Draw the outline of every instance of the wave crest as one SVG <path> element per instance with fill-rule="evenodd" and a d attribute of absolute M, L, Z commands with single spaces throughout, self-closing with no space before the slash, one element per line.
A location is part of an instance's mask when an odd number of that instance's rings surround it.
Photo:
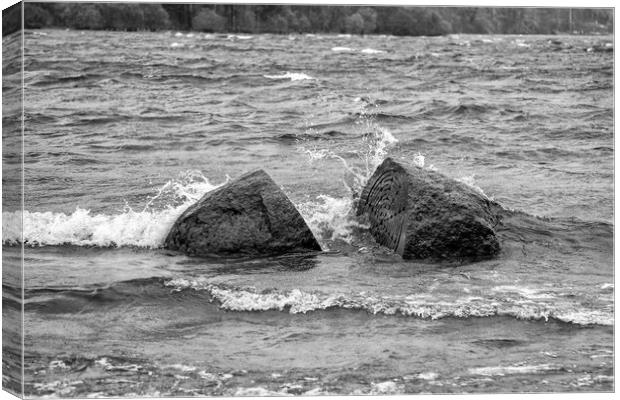
<path fill-rule="evenodd" d="M 580 308 L 574 304 L 558 302 L 537 302 L 509 296 L 502 296 L 490 298 L 471 296 L 443 299 L 428 293 L 403 296 L 389 296 L 375 295 L 363 292 L 357 293 L 325 293 L 318 291 L 307 292 L 300 289 L 294 289 L 285 291 L 269 290 L 260 292 L 251 287 L 237 288 L 222 284 L 211 283 L 207 278 L 199 277 L 194 279 L 180 278 L 170 280 L 164 284 L 176 291 L 190 289 L 208 292 L 213 301 L 217 301 L 222 309 L 233 311 L 267 311 L 271 310 L 284 311 L 294 314 L 337 308 L 363 310 L 372 314 L 397 315 L 426 319 L 461 318 L 507 316 L 525 320 L 545 320 L 554 319 L 559 321 L 581 325 L 613 325 L 613 311 L 609 312 L 601 310 Z"/>
<path fill-rule="evenodd" d="M 131 246 L 154 248 L 160 247 L 172 225 L 181 213 L 206 193 L 224 184 L 212 184 L 201 172 L 192 170 L 181 173 L 177 179 L 171 180 L 157 189 L 157 193 L 148 200 L 141 211 L 136 211 L 127 205 L 122 213 L 113 215 L 93 213 L 89 210 L 78 207 L 71 215 L 60 212 L 34 212 L 28 211 L 2 212 L 2 243 L 10 245 L 22 243 L 30 246 L 57 245 L 97 246 L 102 247 Z"/>

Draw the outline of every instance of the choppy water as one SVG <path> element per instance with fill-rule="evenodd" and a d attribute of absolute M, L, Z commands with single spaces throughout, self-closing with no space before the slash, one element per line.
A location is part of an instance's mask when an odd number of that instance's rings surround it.
<path fill-rule="evenodd" d="M 25 200 L 24 223 L 25 327 L 25 391 L 28 396 L 163 395 L 384 394 L 432 392 L 487 392 L 612 391 L 613 383 L 613 53 L 586 50 L 610 42 L 612 37 L 474 36 L 414 38 L 301 35 L 218 36 L 201 34 L 46 31 L 25 34 Z M 422 165 L 470 184 L 517 214 L 498 259 L 467 265 L 439 265 L 405 262 L 373 242 L 363 224 L 351 216 L 352 196 L 386 154 L 404 163 Z M 159 248 L 177 215 L 202 195 L 243 172 L 263 167 L 292 199 L 321 243 L 324 253 L 249 260 L 213 260 L 180 256 Z M 3 125 L 3 320 L 15 318 L 19 298 L 20 218 L 16 186 L 19 170 L 18 107 L 6 100 L 19 93 L 19 62 L 8 53 L 19 37 L 4 38 Z M 19 343 L 4 323 L 4 368 L 15 367 Z M 4 375 L 4 386 L 16 387 L 15 375 Z"/>

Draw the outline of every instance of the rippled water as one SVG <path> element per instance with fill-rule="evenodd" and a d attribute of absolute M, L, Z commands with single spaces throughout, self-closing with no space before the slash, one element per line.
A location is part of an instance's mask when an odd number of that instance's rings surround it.
<path fill-rule="evenodd" d="M 587 51 L 598 44 L 603 50 L 612 37 L 460 36 L 425 38 L 254 35 L 249 36 L 160 33 L 49 31 L 25 32 L 24 238 L 25 244 L 25 390 L 29 396 L 150 395 L 388 394 L 392 393 L 600 391 L 613 391 L 613 52 Z M 513 230 L 505 233 L 499 259 L 464 265 L 440 265 L 406 262 L 374 243 L 362 222 L 350 215 L 353 195 L 387 154 L 401 162 L 431 168 L 473 186 L 514 212 Z M 264 168 L 295 203 L 326 251 L 320 254 L 249 260 L 212 260 L 180 256 L 159 248 L 170 226 L 185 207 L 228 179 L 255 168 Z M 3 319 L 14 319 L 18 299 L 20 246 L 18 180 L 19 109 L 6 100 L 19 93 L 19 61 L 9 55 L 19 36 L 4 37 L 3 198 Z M 15 366 L 18 341 L 4 339 L 4 368 Z M 4 374 L 4 385 L 14 387 L 15 379 Z"/>

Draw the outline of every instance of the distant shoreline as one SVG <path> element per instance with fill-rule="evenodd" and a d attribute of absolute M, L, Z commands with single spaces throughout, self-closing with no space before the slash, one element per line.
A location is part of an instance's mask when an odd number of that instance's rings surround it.
<path fill-rule="evenodd" d="M 416 36 L 441 36 L 449 34 L 554 34 L 600 35 L 613 33 L 613 8 L 519 8 L 489 7 L 427 7 L 371 6 L 293 5 L 200 4 L 90 3 L 26 2 L 24 6 L 24 28 L 29 29 L 47 28 L 85 30 L 124 31 L 166 31 L 201 32 L 231 34 L 259 34 L 263 33 L 282 34 L 331 34 Z M 3 37 L 21 28 L 21 2 L 3 11 Z"/>

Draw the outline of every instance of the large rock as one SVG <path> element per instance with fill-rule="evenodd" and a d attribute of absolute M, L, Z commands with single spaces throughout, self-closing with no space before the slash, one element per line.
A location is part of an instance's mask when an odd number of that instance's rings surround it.
<path fill-rule="evenodd" d="M 470 187 L 432 171 L 417 167 L 405 167 L 388 157 L 376 170 L 363 190 L 358 203 L 357 215 L 368 214 L 370 230 L 377 242 L 392 249 L 407 259 L 444 260 L 473 261 L 493 257 L 499 253 L 500 247 L 494 228 L 500 221 L 496 205 Z"/>
<path fill-rule="evenodd" d="M 165 240 L 164 246 L 169 249 L 178 250 L 190 255 L 272 255 L 291 252 L 321 251 L 320 246 L 302 217 L 287 197 L 265 171 L 259 170 L 245 174 L 221 187 L 206 194 L 196 203 L 187 209 L 176 221 Z"/>

